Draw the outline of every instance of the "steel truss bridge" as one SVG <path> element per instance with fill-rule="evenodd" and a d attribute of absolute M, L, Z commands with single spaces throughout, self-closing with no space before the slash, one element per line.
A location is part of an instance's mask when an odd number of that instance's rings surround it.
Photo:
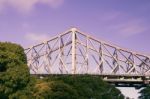
<path fill-rule="evenodd" d="M 92 75 L 99 76 L 106 81 L 117 85 L 118 86 L 120 85 L 131 86 L 139 84 L 143 85 L 148 84 L 149 84 L 150 80 L 150 56 L 131 51 L 106 42 L 101 40 L 99 40 L 87 34 L 82 32 L 75 28 L 73 28 L 52 38 L 48 41 L 46 41 L 26 49 L 25 50 L 26 56 L 27 54 L 28 65 L 30 69 L 30 73 L 34 75 L 46 76 L 47 75 L 78 75 L 87 74 Z"/>

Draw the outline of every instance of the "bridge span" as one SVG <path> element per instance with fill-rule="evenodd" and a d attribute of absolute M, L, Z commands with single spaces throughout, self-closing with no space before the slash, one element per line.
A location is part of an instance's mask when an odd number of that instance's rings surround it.
<path fill-rule="evenodd" d="M 104 80 L 117 86 L 125 86 L 146 85 L 150 83 L 150 56 L 146 55 L 126 49 L 120 47 L 105 41 L 96 39 L 96 38 L 84 33 L 79 30 L 75 28 L 73 28 L 69 30 L 54 37 L 53 37 L 49 40 L 33 46 L 24 50 L 27 56 L 28 65 L 30 69 L 30 73 L 33 75 L 43 76 L 52 75 L 80 75 L 87 74 L 95 76 L 99 76 Z"/>

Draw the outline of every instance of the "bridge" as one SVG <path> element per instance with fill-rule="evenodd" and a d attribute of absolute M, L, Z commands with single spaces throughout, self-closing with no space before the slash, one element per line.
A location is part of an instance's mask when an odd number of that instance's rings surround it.
<path fill-rule="evenodd" d="M 87 74 L 95 76 L 99 76 L 104 80 L 110 83 L 114 84 L 118 86 L 128 86 L 145 85 L 149 84 L 150 80 L 150 56 L 128 50 L 101 40 L 96 39 L 96 38 L 84 33 L 79 30 L 75 28 L 71 28 L 71 29 L 54 37 L 49 40 L 33 46 L 24 50 L 27 56 L 28 65 L 30 69 L 30 73 L 33 75 L 43 76 L 54 75 L 82 75 Z"/>

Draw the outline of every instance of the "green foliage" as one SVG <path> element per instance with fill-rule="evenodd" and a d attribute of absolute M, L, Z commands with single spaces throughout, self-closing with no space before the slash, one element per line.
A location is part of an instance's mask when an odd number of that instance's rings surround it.
<path fill-rule="evenodd" d="M 45 78 L 41 79 L 40 79 L 33 77 L 32 76 L 32 81 L 28 86 L 28 90 L 31 92 L 27 94 L 31 97 L 34 99 L 124 99 L 124 97 L 119 90 L 103 81 L 97 76 L 83 75 L 73 75 L 75 76 L 67 75 L 57 75 L 55 76 L 51 75 Z"/>
<path fill-rule="evenodd" d="M 1 99 L 6 99 L 8 98 L 19 90 L 23 89 L 25 86 L 26 88 L 26 86 L 29 81 L 29 72 L 28 68 L 26 64 L 27 63 L 26 61 L 26 57 L 24 53 L 24 49 L 20 46 L 16 44 L 8 43 L 0 43 L 0 99 L 3 98 Z"/>
<path fill-rule="evenodd" d="M 98 77 L 100 76 L 80 75 L 51 75 L 42 79 L 39 78 L 34 76 L 30 76 L 27 64 L 26 56 L 22 47 L 16 44 L 8 43 L 0 43 L 0 99 L 123 99 L 124 97 L 119 90 L 103 81 Z"/>
<path fill-rule="evenodd" d="M 139 98 L 142 99 L 150 99 L 150 86 L 147 87 L 140 91 L 141 95 Z"/>
<path fill-rule="evenodd" d="M 57 81 L 55 80 L 51 81 L 47 81 L 44 79 L 40 79 L 33 77 L 32 78 L 30 81 L 30 82 L 26 88 L 26 93 L 28 97 L 29 99 L 29 97 L 33 99 L 76 99 L 78 98 L 76 90 L 73 89 L 72 86 L 69 85 L 61 81 Z"/>
<path fill-rule="evenodd" d="M 77 99 L 78 97 L 77 92 L 74 88 L 73 90 L 73 87 L 63 82 L 57 81 L 52 81 L 54 82 L 50 82 L 51 86 L 51 90 L 52 90 L 50 98 L 55 99 Z"/>
<path fill-rule="evenodd" d="M 5 71 L 4 72 L 9 68 L 14 68 L 15 65 L 19 66 L 23 64 L 26 64 L 27 63 L 26 56 L 24 53 L 24 49 L 19 45 L 10 43 L 4 43 L 0 42 L 0 72 L 1 72 Z"/>
<path fill-rule="evenodd" d="M 103 81 L 98 76 L 82 75 L 73 75 L 67 76 L 61 75 L 63 76 L 48 76 L 50 77 L 46 78 L 46 81 L 50 82 L 51 81 L 61 81 L 68 85 L 72 87 L 72 89 L 76 91 L 77 95 L 75 96 L 79 97 L 75 99 L 124 99 L 124 97 L 119 90 Z M 57 98 L 55 99 L 59 99 L 61 98 Z"/>

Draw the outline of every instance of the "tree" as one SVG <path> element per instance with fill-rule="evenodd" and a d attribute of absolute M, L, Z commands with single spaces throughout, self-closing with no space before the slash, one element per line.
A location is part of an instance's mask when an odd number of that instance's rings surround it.
<path fill-rule="evenodd" d="M 145 88 L 140 91 L 141 95 L 139 98 L 142 99 L 150 99 L 150 86 L 149 86 Z"/>
<path fill-rule="evenodd" d="M 85 75 L 75 75 L 71 76 L 71 75 L 69 76 L 62 75 L 58 76 L 49 76 L 47 79 L 48 83 L 50 81 L 61 81 L 68 85 L 72 87 L 72 89 L 76 90 L 78 98 L 76 99 L 124 99 L 124 97 L 119 90 L 114 87 L 103 81 L 102 80 L 99 76 Z M 60 98 L 55 98 L 58 99 Z"/>
<path fill-rule="evenodd" d="M 57 81 L 53 80 L 51 81 L 47 81 L 44 79 L 40 79 L 35 77 L 31 77 L 31 79 L 28 85 L 24 91 L 24 94 L 20 94 L 24 97 L 28 97 L 24 99 L 30 99 L 28 98 L 35 99 L 78 99 L 78 96 L 76 90 L 73 89 L 72 86 L 69 85 L 61 81 Z M 18 94 L 15 96 L 20 98 L 16 98 L 18 99 L 22 98 L 21 99 L 23 98 Z"/>
<path fill-rule="evenodd" d="M 0 46 L 0 98 L 4 98 L 6 99 L 10 97 L 19 90 L 21 90 L 26 87 L 27 84 L 29 80 L 29 71 L 27 65 L 26 55 L 24 53 L 24 49 L 19 45 L 11 43 L 5 42 L 7 43 L 2 43 L 1 41 Z"/>

